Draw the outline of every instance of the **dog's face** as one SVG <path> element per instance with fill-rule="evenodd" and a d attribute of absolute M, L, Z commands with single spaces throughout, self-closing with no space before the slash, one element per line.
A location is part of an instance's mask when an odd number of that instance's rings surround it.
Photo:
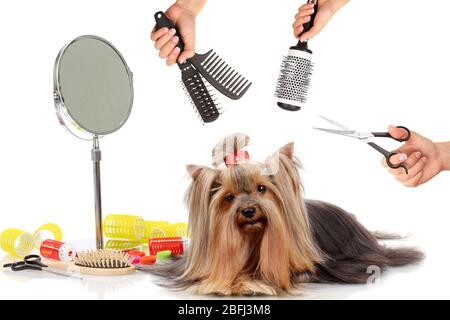
<path fill-rule="evenodd" d="M 271 220 L 270 215 L 281 215 L 281 209 L 278 203 L 282 200 L 277 198 L 277 194 L 276 189 L 269 177 L 262 174 L 261 166 L 256 164 L 242 164 L 237 166 L 232 166 L 222 171 L 218 178 L 219 185 L 215 194 L 213 190 L 212 203 L 214 209 L 217 213 L 219 220 L 224 220 L 229 219 L 233 221 L 235 227 L 243 234 L 253 234 L 259 232 L 263 232 Z"/>

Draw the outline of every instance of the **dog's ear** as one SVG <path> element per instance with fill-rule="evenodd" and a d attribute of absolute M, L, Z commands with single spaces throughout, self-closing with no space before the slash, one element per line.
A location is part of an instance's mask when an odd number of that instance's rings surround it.
<path fill-rule="evenodd" d="M 193 165 L 191 164 L 186 166 L 187 173 L 191 176 L 193 180 L 196 180 L 201 172 L 205 167 L 197 165 Z"/>
<path fill-rule="evenodd" d="M 204 170 L 213 170 L 210 168 L 205 166 L 195 165 L 187 165 L 186 167 L 187 173 L 191 176 L 193 180 L 196 180 L 199 176 Z"/>
<path fill-rule="evenodd" d="M 280 148 L 278 152 L 281 154 L 285 155 L 287 157 L 292 160 L 294 155 L 294 142 L 291 142 Z"/>

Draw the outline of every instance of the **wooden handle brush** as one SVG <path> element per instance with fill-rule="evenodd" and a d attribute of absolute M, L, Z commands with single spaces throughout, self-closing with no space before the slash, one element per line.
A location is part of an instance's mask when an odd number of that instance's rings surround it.
<path fill-rule="evenodd" d="M 78 252 L 77 256 L 73 262 L 61 261 L 47 259 L 43 260 L 43 263 L 52 268 L 86 275 L 105 276 L 112 276 L 125 275 L 133 273 L 137 270 L 132 264 L 133 257 L 125 253 L 117 251 L 107 250 L 98 250 L 96 251 L 92 251 Z"/>

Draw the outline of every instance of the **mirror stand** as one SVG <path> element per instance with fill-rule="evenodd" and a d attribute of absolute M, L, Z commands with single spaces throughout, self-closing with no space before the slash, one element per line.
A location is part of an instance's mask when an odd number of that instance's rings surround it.
<path fill-rule="evenodd" d="M 93 167 L 95 215 L 95 246 L 98 251 L 104 248 L 102 222 L 102 205 L 100 164 L 102 156 L 99 144 L 99 140 L 103 137 L 117 131 L 124 125 L 131 113 L 134 98 L 133 83 L 133 75 L 120 52 L 110 43 L 106 40 L 97 36 L 87 35 L 75 39 L 61 49 L 56 59 L 53 72 L 54 90 L 54 101 L 59 122 L 73 135 L 83 140 L 93 141 L 91 153 L 91 159 Z"/>
<path fill-rule="evenodd" d="M 93 163 L 94 189 L 95 208 L 96 238 L 96 248 L 99 250 L 103 249 L 102 209 L 101 192 L 100 166 L 100 162 L 102 157 L 101 152 L 99 145 L 99 138 L 96 134 L 93 138 L 93 146 L 91 152 L 91 159 Z"/>

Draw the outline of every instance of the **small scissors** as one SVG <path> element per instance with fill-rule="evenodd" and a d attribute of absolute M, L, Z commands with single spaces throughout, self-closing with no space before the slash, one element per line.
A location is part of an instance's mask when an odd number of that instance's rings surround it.
<path fill-rule="evenodd" d="M 72 278 L 83 279 L 77 276 L 72 273 L 68 272 L 63 272 L 55 270 L 49 267 L 41 262 L 41 257 L 37 255 L 29 255 L 24 258 L 24 260 L 11 263 L 3 265 L 3 268 L 11 268 L 11 270 L 16 272 L 20 271 L 29 270 L 43 271 L 58 275 L 67 277 Z"/>
<path fill-rule="evenodd" d="M 324 120 L 341 129 L 341 130 L 330 129 L 322 128 L 312 128 L 314 129 L 334 134 L 341 135 L 348 137 L 356 138 L 365 143 L 366 143 L 379 152 L 384 155 L 387 165 L 391 168 L 395 169 L 399 168 L 403 168 L 408 175 L 408 169 L 405 164 L 394 164 L 389 160 L 395 155 L 399 152 L 390 152 L 384 149 L 373 142 L 370 141 L 371 138 L 377 137 L 381 137 L 390 138 L 399 142 L 404 142 L 408 141 L 411 137 L 411 132 L 408 128 L 401 126 L 396 127 L 402 129 L 407 133 L 406 137 L 398 139 L 393 137 L 390 133 L 386 132 L 371 132 L 367 133 L 361 132 L 356 131 L 330 119 L 320 116 Z"/>

